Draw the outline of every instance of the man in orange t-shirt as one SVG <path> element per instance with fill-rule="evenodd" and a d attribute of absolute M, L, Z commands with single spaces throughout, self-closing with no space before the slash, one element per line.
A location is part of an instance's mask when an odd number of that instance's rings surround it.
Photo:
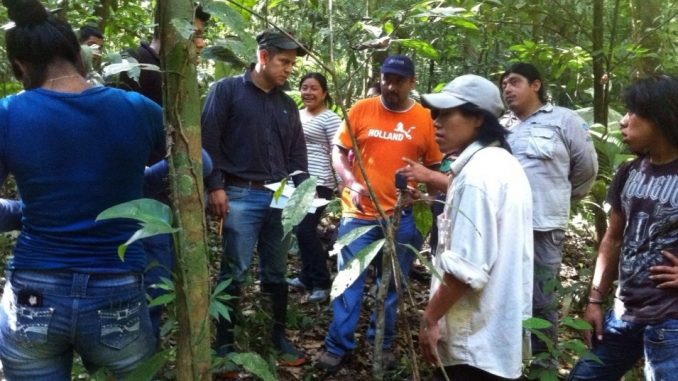
<path fill-rule="evenodd" d="M 374 202 L 368 194 L 364 179 L 356 162 L 350 163 L 348 156 L 350 149 L 359 152 L 368 178 L 380 206 L 390 216 L 393 212 L 397 198 L 395 179 L 396 170 L 402 167 L 403 158 L 407 158 L 434 169 L 440 163 L 442 156 L 435 141 L 434 130 L 430 112 L 408 97 L 416 82 L 413 63 L 407 56 L 396 55 L 387 57 L 381 68 L 381 96 L 361 100 L 349 110 L 347 120 L 337 134 L 333 154 L 333 165 L 344 185 L 342 196 L 342 218 L 338 233 L 340 237 L 359 227 L 378 225 L 342 249 L 338 264 L 340 270 L 363 248 L 383 237 L 382 222 Z M 333 318 L 325 342 L 326 350 L 318 359 L 317 366 L 330 371 L 335 371 L 342 365 L 347 353 L 355 348 L 354 335 L 359 317 L 366 274 L 364 272 L 357 280 L 332 302 Z M 413 253 L 404 245 L 421 246 L 422 238 L 415 226 L 411 210 L 407 208 L 402 214 L 396 239 L 398 260 L 402 272 L 407 276 L 414 258 Z M 389 290 L 385 303 L 386 319 L 384 363 L 388 366 L 393 365 L 395 360 L 390 349 L 395 336 L 397 294 L 394 288 Z M 374 312 L 367 335 L 371 341 L 374 337 Z M 348 128 L 349 124 L 358 145 L 353 145 Z M 374 261 L 380 273 L 381 259 L 378 255 Z"/>

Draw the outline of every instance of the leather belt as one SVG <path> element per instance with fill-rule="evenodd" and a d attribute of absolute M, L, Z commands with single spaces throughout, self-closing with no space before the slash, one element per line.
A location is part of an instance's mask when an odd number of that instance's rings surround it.
<path fill-rule="evenodd" d="M 236 176 L 224 173 L 224 184 L 227 186 L 233 186 L 247 188 L 251 188 L 266 189 L 265 185 L 277 182 L 275 181 L 249 180 L 244 179 Z"/>

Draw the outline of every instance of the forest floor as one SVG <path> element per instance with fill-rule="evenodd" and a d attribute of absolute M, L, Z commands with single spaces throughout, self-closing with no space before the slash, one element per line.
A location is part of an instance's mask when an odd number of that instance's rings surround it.
<path fill-rule="evenodd" d="M 365 291 L 360 322 L 356 334 L 358 346 L 346 364 L 332 375 L 314 369 L 315 360 L 324 348 L 324 340 L 332 315 L 329 302 L 311 303 L 307 301 L 307 294 L 291 291 L 288 312 L 288 338 L 307 355 L 307 363 L 300 367 L 277 367 L 277 379 L 282 381 L 295 380 L 312 380 L 343 381 L 348 377 L 355 381 L 372 380 L 372 363 L 373 349 L 366 337 L 369 315 L 374 305 L 375 288 L 371 283 Z M 400 312 L 398 323 L 398 337 L 395 344 L 395 353 L 399 362 L 396 370 L 387 373 L 386 380 L 407 380 L 412 377 L 415 364 L 424 380 L 432 370 L 423 363 L 418 349 L 417 336 L 421 313 L 428 299 L 430 276 L 426 268 L 415 264 L 411 275 L 409 288 L 412 298 L 407 297 L 405 307 Z M 593 265 L 593 234 L 575 220 L 566 236 L 563 264 L 561 268 L 561 316 L 577 314 L 581 309 L 581 296 L 586 294 Z M 259 286 L 254 281 L 244 293 L 242 312 L 246 317 L 243 328 L 238 334 L 239 351 L 253 351 L 263 355 L 270 363 L 274 362 L 267 330 L 268 324 L 260 296 Z M 209 237 L 209 248 L 212 267 L 210 271 L 214 278 L 218 272 L 218 264 L 222 251 L 220 239 L 216 234 L 216 224 L 212 220 Z M 288 276 L 296 276 L 300 266 L 298 256 L 290 253 L 288 264 Z M 572 365 L 572 358 L 563 357 L 560 362 L 560 377 L 566 376 Z M 331 241 L 336 221 L 330 221 L 322 232 L 327 242 Z M 173 378 L 173 364 L 169 363 L 157 378 L 162 380 Z M 6 254 L 16 235 L 3 236 L 3 254 Z M 81 375 L 76 379 L 87 379 L 81 366 L 76 365 L 74 373 Z M 258 379 L 242 371 L 239 380 L 253 380 Z M 336 258 L 331 257 L 328 266 L 336 274 Z M 174 346 L 173 340 L 169 338 L 162 343 L 165 348 Z M 412 334 L 413 348 L 408 348 L 407 331 Z M 570 339 L 573 334 L 564 330 L 562 339 Z M 256 263 L 251 276 L 256 279 Z M 4 379 L 0 368 L 0 379 Z"/>

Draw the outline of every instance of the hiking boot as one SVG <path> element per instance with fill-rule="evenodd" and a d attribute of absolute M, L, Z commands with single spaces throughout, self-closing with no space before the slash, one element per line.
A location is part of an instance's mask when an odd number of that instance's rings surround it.
<path fill-rule="evenodd" d="M 287 340 L 285 330 L 285 324 L 288 299 L 288 284 L 284 283 L 277 284 L 271 283 L 264 283 L 262 286 L 263 291 L 270 299 L 271 314 L 273 319 L 272 332 L 272 342 L 275 349 L 282 353 L 278 360 L 281 365 L 288 366 L 300 366 L 306 362 L 305 356 L 299 351 Z"/>
<path fill-rule="evenodd" d="M 312 293 L 309 296 L 307 300 L 312 303 L 321 303 L 327 301 L 329 297 L 329 290 L 325 289 L 314 289 Z"/>
<path fill-rule="evenodd" d="M 281 353 L 278 359 L 279 364 L 284 366 L 288 366 L 295 367 L 303 365 L 306 361 L 306 357 L 291 344 L 287 340 L 284 335 L 278 334 L 273 334 L 273 343 L 275 348 Z"/>
<path fill-rule="evenodd" d="M 324 370 L 330 373 L 336 372 L 345 361 L 345 356 L 338 355 L 325 350 L 321 354 L 316 361 L 315 366 L 316 368 Z"/>
<path fill-rule="evenodd" d="M 295 277 L 297 278 L 287 279 L 287 284 L 294 289 L 298 291 L 305 292 L 307 289 L 306 285 L 303 283 L 299 277 Z"/>

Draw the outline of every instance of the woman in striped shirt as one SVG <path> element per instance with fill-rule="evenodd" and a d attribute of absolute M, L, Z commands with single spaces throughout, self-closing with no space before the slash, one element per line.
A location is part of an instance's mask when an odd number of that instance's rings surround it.
<path fill-rule="evenodd" d="M 331 164 L 331 145 L 335 134 L 341 124 L 341 119 L 326 106 L 330 100 L 326 79 L 321 73 L 311 72 L 301 78 L 299 87 L 305 108 L 300 110 L 300 116 L 303 126 L 308 154 L 308 166 L 310 175 L 317 177 L 317 195 L 328 200 L 332 198 L 337 184 Z M 326 261 L 328 255 L 317 234 L 317 226 L 323 213 L 324 207 L 317 209 L 314 214 L 308 214 L 298 226 L 296 232 L 302 265 L 301 275 L 288 281 L 292 287 L 302 290 L 310 290 L 312 294 L 307 298 L 311 302 L 322 302 L 328 299 L 331 283 L 330 274 L 327 268 Z"/>

